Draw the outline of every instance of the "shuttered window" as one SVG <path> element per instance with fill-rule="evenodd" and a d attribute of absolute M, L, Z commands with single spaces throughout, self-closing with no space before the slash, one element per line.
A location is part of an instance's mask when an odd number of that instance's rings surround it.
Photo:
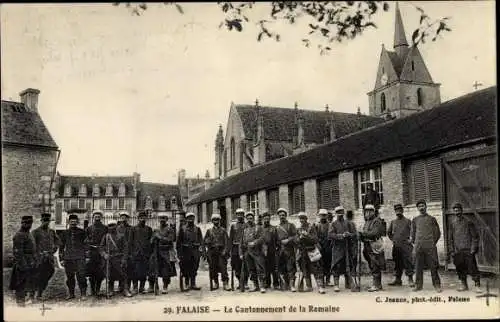
<path fill-rule="evenodd" d="M 339 183 L 338 176 L 335 176 L 323 179 L 317 181 L 318 203 L 319 208 L 328 209 L 333 209 L 339 205 Z"/>
<path fill-rule="evenodd" d="M 272 215 L 276 214 L 276 212 L 279 207 L 279 190 L 277 189 L 269 189 L 271 190 L 267 190 L 267 200 L 268 210 Z"/>
<path fill-rule="evenodd" d="M 289 187 L 289 202 L 291 213 L 292 214 L 296 214 L 302 211 L 305 211 L 304 189 L 304 186 L 302 182 L 301 184 L 291 185 Z"/>
<path fill-rule="evenodd" d="M 207 222 L 210 222 L 212 213 L 213 213 L 213 202 L 208 202 L 207 205 Z"/>
<path fill-rule="evenodd" d="M 408 161 L 405 165 L 404 171 L 405 187 L 406 185 L 405 194 L 405 204 L 413 204 L 420 199 L 423 199 L 429 202 L 437 202 L 442 200 L 442 190 L 441 183 L 442 179 L 441 164 L 439 157 L 431 157 L 431 158 Z"/>

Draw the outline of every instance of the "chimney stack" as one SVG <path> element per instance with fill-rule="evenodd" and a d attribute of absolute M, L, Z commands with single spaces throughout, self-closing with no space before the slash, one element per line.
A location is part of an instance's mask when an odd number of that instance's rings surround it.
<path fill-rule="evenodd" d="M 19 94 L 20 96 L 21 101 L 25 106 L 27 110 L 38 113 L 38 97 L 40 93 L 41 92 L 37 89 L 29 88 L 23 91 Z"/>

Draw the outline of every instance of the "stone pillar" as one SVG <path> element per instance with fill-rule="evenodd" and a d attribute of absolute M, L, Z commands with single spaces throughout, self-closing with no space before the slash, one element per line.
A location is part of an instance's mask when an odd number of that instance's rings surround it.
<path fill-rule="evenodd" d="M 268 211 L 267 198 L 266 190 L 260 190 L 258 193 L 258 200 L 259 214 L 261 214 L 265 212 L 266 211 Z"/>
<path fill-rule="evenodd" d="M 284 184 L 279 186 L 279 207 L 282 208 L 286 209 L 289 213 L 289 196 L 288 185 Z"/>
<path fill-rule="evenodd" d="M 339 194 L 340 204 L 346 209 L 351 209 L 355 210 L 356 206 L 355 199 L 355 190 L 353 190 L 358 188 L 354 186 L 354 175 L 352 171 L 341 171 L 339 174 Z"/>
<path fill-rule="evenodd" d="M 212 203 L 212 213 L 220 213 L 219 209 L 218 200 L 213 200 Z"/>
<path fill-rule="evenodd" d="M 305 211 L 307 215 L 311 218 L 315 218 L 318 209 L 317 200 L 317 187 L 316 180 L 314 179 L 309 179 L 305 181 L 304 182 L 304 191 Z"/>
<path fill-rule="evenodd" d="M 207 222 L 207 206 L 206 202 L 203 202 L 202 205 L 202 224 L 206 224 Z"/>
<path fill-rule="evenodd" d="M 248 195 L 244 194 L 240 196 L 240 207 L 246 211 L 248 211 L 248 207 L 247 196 Z"/>
<path fill-rule="evenodd" d="M 233 214 L 235 210 L 235 208 L 233 211 L 232 207 L 231 198 L 227 197 L 225 200 L 226 213 L 227 219 L 226 217 L 227 225 L 228 230 L 229 228 L 233 219 Z"/>

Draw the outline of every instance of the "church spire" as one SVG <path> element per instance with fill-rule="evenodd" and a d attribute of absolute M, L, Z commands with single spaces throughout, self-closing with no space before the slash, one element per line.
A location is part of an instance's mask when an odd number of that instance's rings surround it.
<path fill-rule="evenodd" d="M 405 57 L 408 51 L 408 44 L 403 24 L 398 2 L 396 2 L 395 18 L 395 22 L 394 45 L 394 49 L 400 58 L 404 60 Z"/>

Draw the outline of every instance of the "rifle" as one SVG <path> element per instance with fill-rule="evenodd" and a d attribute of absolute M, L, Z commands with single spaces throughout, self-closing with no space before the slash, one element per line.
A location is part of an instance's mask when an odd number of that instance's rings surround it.
<path fill-rule="evenodd" d="M 358 267 L 358 283 L 357 287 L 360 291 L 361 289 L 361 243 L 362 243 L 360 238 L 357 244 L 358 248 L 358 259 L 357 263 Z"/>
<path fill-rule="evenodd" d="M 234 277 L 235 275 L 234 270 L 233 263 L 231 263 L 231 291 L 234 291 Z"/>
<path fill-rule="evenodd" d="M 157 296 L 159 295 L 159 280 L 158 280 L 160 269 L 160 263 L 159 244 L 159 240 L 157 237 L 156 242 L 156 246 L 155 244 L 156 250 L 155 249 L 156 255 L 156 268 L 154 276 L 154 295 Z"/>
<path fill-rule="evenodd" d="M 105 287 L 106 293 L 106 298 L 110 297 L 109 296 L 109 285 L 108 287 L 109 281 L 109 260 L 110 256 L 109 241 L 109 233 L 106 233 L 106 246 L 107 250 L 106 267 L 106 283 Z"/>
<path fill-rule="evenodd" d="M 240 278 L 240 292 L 244 292 L 245 288 L 245 279 L 246 277 L 244 276 L 245 272 L 245 256 L 243 255 L 242 263 L 241 267 Z"/>

